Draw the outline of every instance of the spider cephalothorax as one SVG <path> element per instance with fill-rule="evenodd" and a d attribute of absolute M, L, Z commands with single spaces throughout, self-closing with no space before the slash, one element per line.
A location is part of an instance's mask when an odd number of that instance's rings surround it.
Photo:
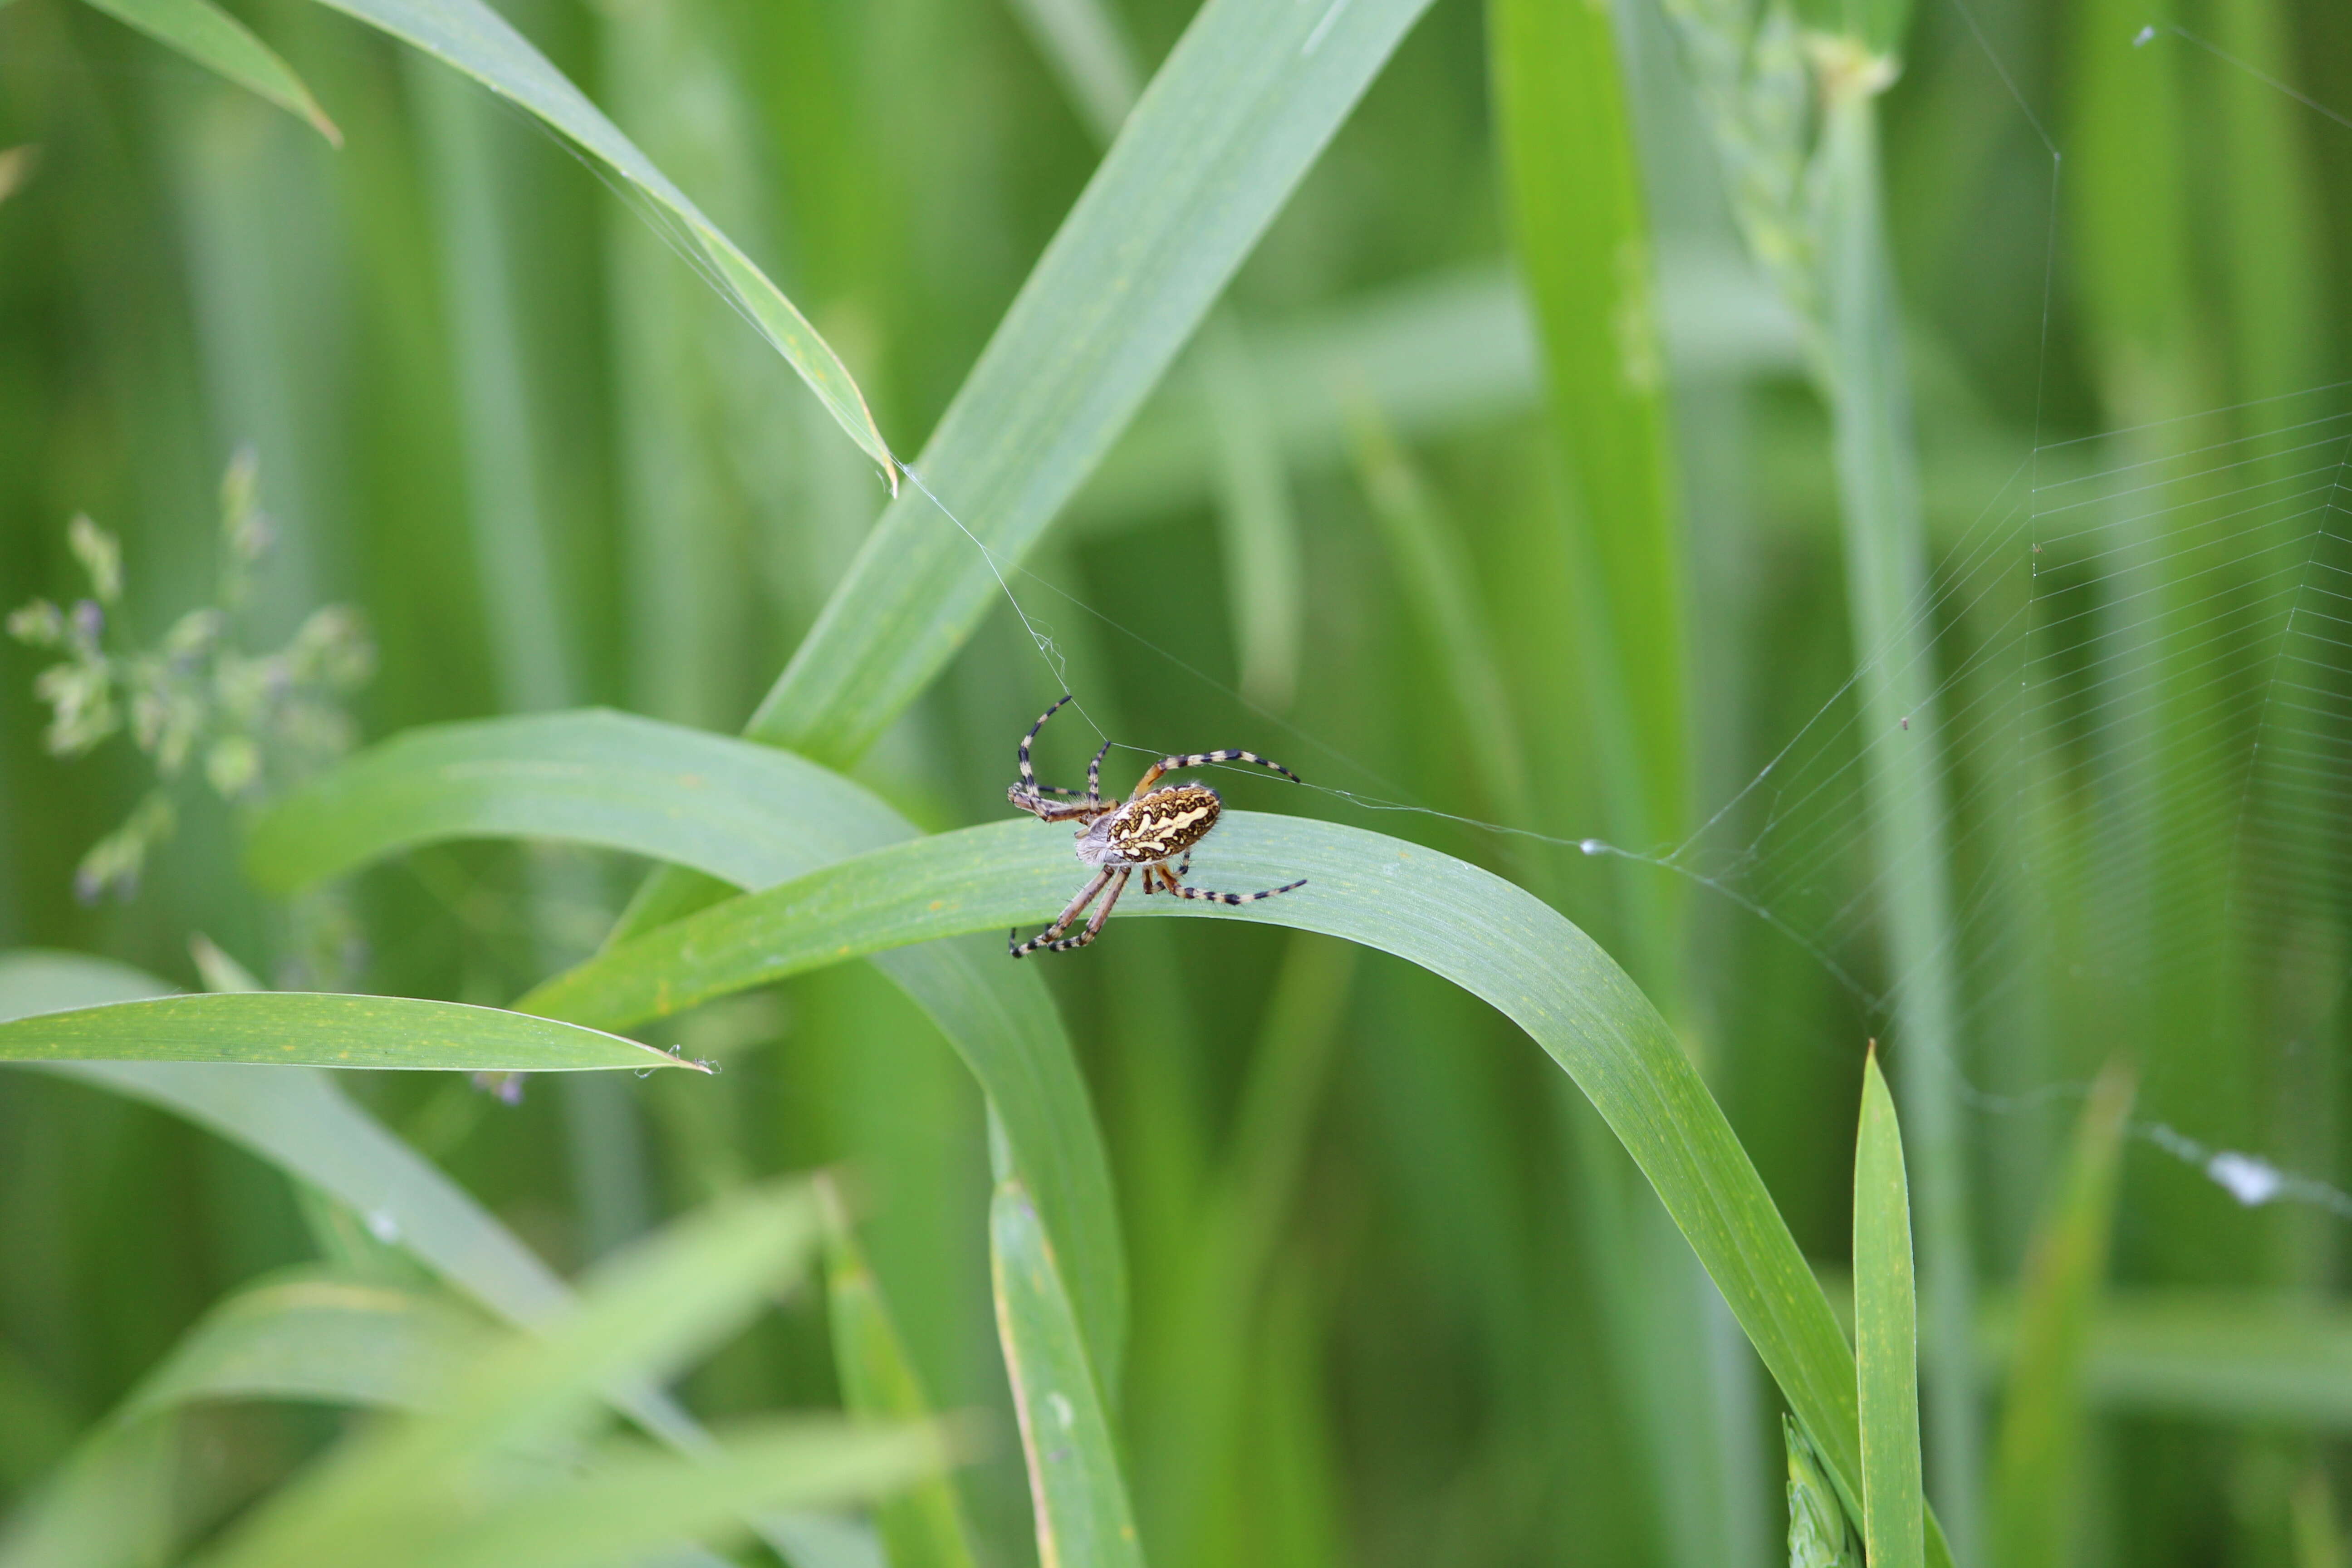
<path fill-rule="evenodd" d="M 1018 746 L 1019 780 L 1007 790 L 1010 804 L 1045 821 L 1078 821 L 1076 852 L 1081 861 L 1098 869 L 1045 931 L 1025 943 L 1009 937 L 1010 952 L 1017 959 L 1035 951 L 1060 952 L 1086 945 L 1097 937 L 1134 871 L 1142 870 L 1146 895 L 1160 888 L 1179 898 L 1238 905 L 1276 896 L 1304 885 L 1304 879 L 1247 895 L 1211 891 L 1184 885 L 1192 850 L 1217 823 L 1223 805 L 1214 789 L 1183 783 L 1155 789 L 1153 785 L 1169 771 L 1214 763 L 1239 762 L 1260 765 L 1298 782 L 1286 767 L 1245 751 L 1230 750 L 1163 757 L 1146 772 L 1126 801 L 1105 802 L 1100 794 L 1100 769 L 1110 744 L 1107 742 L 1089 764 L 1085 793 L 1037 784 L 1031 760 L 1031 746 L 1047 721 L 1072 698 L 1066 694 L 1038 719 Z M 1060 935 L 1101 894 L 1101 900 L 1081 933 L 1066 939 Z"/>

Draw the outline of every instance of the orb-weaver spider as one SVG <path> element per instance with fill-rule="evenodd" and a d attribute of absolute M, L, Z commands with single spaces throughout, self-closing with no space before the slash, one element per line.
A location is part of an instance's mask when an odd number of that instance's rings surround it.
<path fill-rule="evenodd" d="M 1077 821 L 1076 855 L 1097 871 L 1044 932 L 1024 943 L 1009 932 L 1008 950 L 1016 960 L 1036 951 L 1063 952 L 1085 946 L 1096 939 L 1135 870 L 1141 869 L 1147 896 L 1158 886 L 1179 898 L 1237 905 L 1270 898 L 1305 885 L 1305 879 L 1246 895 L 1207 890 L 1183 884 L 1192 849 L 1217 823 L 1223 805 L 1214 789 L 1184 783 L 1156 789 L 1152 785 L 1169 771 L 1213 763 L 1242 762 L 1265 767 L 1297 784 L 1297 776 L 1280 764 L 1249 752 L 1233 749 L 1164 757 L 1149 768 L 1126 801 L 1105 802 L 1100 794 L 1100 770 L 1111 743 L 1107 741 L 1088 766 L 1085 793 L 1038 784 L 1032 765 L 1031 746 L 1048 720 L 1073 698 L 1066 694 L 1039 717 L 1017 747 L 1019 781 L 1007 789 L 1010 804 L 1047 822 Z M 1100 895 L 1100 901 L 1080 934 L 1066 938 L 1060 935 Z"/>

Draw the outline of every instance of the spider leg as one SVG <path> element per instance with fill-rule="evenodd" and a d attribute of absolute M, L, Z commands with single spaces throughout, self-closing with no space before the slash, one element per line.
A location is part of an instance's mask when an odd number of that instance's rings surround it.
<path fill-rule="evenodd" d="M 1086 798 L 1091 802 L 1100 803 L 1100 773 L 1102 764 L 1113 742 L 1107 739 L 1090 763 L 1087 771 Z"/>
<path fill-rule="evenodd" d="M 1055 921 L 1036 937 L 1024 943 L 1008 943 L 1011 955 L 1017 959 L 1037 951 L 1058 952 L 1086 946 L 1097 938 L 1132 874 L 1132 868 L 1103 868 Z M 1110 886 L 1082 932 L 1077 936 L 1055 940 L 1108 882 Z"/>
<path fill-rule="evenodd" d="M 1061 707 L 1073 700 L 1073 695 L 1066 693 L 1038 718 L 1020 742 L 1017 751 L 1020 784 L 1024 793 L 1034 795 L 1039 793 L 1031 758 L 1031 749 L 1034 742 L 1045 724 Z"/>
<path fill-rule="evenodd" d="M 1244 750 L 1224 749 L 1205 752 L 1166 756 L 1153 764 L 1137 784 L 1129 800 L 1139 800 L 1167 772 L 1215 763 L 1242 762 L 1267 768 L 1296 783 L 1303 782 L 1280 763 Z"/>
<path fill-rule="evenodd" d="M 1019 781 L 1008 789 L 1008 801 L 1016 807 L 1051 823 L 1079 818 L 1097 811 L 1101 805 L 1098 784 L 1101 759 L 1110 747 L 1108 741 L 1089 770 L 1087 792 L 1083 793 L 1057 786 L 1040 784 L 1036 779 L 1032 760 L 1032 745 L 1045 725 L 1061 707 L 1075 700 L 1067 693 L 1041 715 L 1021 742 L 1017 750 Z M 1067 805 L 1053 805 L 1045 796 L 1058 796 L 1074 804 Z"/>
<path fill-rule="evenodd" d="M 1080 796 L 1059 803 L 1046 799 L 1042 794 L 1026 794 L 1021 785 L 1016 784 L 1008 788 L 1008 801 L 1016 808 L 1031 814 L 1046 822 L 1057 822 L 1091 818 L 1105 814 L 1113 808 Z"/>
<path fill-rule="evenodd" d="M 1246 894 L 1213 891 L 1185 885 L 1174 885 L 1170 890 L 1179 899 L 1203 900 L 1230 905 L 1239 905 L 1265 900 L 1307 885 L 1306 879 L 1300 879 L 1276 888 Z"/>
<path fill-rule="evenodd" d="M 1163 863 L 1147 868 L 1143 891 L 1148 895 L 1153 892 L 1159 884 L 1164 883 L 1166 889 L 1171 893 L 1178 892 L 1181 879 L 1189 873 L 1191 853 L 1189 849 L 1177 868 L 1172 871 Z"/>

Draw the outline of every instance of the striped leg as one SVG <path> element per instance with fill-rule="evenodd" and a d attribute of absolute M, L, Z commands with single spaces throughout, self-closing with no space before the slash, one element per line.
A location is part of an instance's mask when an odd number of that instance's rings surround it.
<path fill-rule="evenodd" d="M 1143 891 L 1148 895 L 1155 891 L 1158 884 L 1162 883 L 1171 894 L 1179 889 L 1181 878 L 1189 874 L 1191 853 L 1189 849 L 1177 868 L 1172 872 L 1164 863 L 1147 868 Z"/>
<path fill-rule="evenodd" d="M 1100 774 L 1102 764 L 1113 742 L 1107 739 L 1090 763 L 1087 770 L 1086 798 L 1092 804 L 1100 804 Z"/>
<path fill-rule="evenodd" d="M 1067 693 L 1039 717 L 1017 747 L 1019 781 L 1008 789 L 1008 799 L 1013 805 L 1050 822 L 1076 819 L 1100 806 L 1099 774 L 1101 762 L 1110 746 L 1108 741 L 1088 769 L 1088 790 L 1084 794 L 1058 786 L 1042 785 L 1036 780 L 1032 761 L 1032 745 L 1046 722 L 1061 707 L 1075 700 Z M 1068 805 L 1055 805 L 1044 798 L 1050 795 L 1062 797 L 1074 803 Z"/>
<path fill-rule="evenodd" d="M 1297 775 L 1279 763 L 1247 751 L 1227 749 L 1205 752 L 1167 756 L 1153 764 L 1144 774 L 1129 798 L 1131 802 L 1139 799 L 1168 772 L 1215 763 L 1241 762 L 1267 768 L 1296 783 L 1301 782 Z"/>
<path fill-rule="evenodd" d="M 1244 895 L 1227 892 L 1218 892 L 1180 884 L 1171 886 L 1170 890 L 1179 899 L 1204 900 L 1230 905 L 1239 905 L 1265 900 L 1306 886 L 1306 879 L 1301 879 L 1289 884 Z"/>
<path fill-rule="evenodd" d="M 1009 952 L 1017 959 L 1037 951 L 1059 952 L 1086 946 L 1097 938 L 1132 874 L 1131 868 L 1105 868 L 1100 870 L 1046 930 L 1027 942 L 1014 944 L 1008 936 Z M 1075 937 L 1055 940 L 1108 883 L 1108 888 L 1082 932 Z"/>

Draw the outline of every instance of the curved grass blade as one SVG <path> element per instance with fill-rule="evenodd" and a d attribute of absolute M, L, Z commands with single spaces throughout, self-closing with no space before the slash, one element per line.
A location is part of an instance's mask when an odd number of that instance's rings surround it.
<path fill-rule="evenodd" d="M 173 1418 L 187 1405 L 208 1400 L 273 1399 L 408 1409 L 423 1408 L 483 1342 L 482 1325 L 432 1297 L 302 1268 L 232 1296 L 211 1310 L 14 1513 L 0 1545 L 0 1568 L 104 1568 L 121 1561 L 170 1557 L 181 1510 L 168 1505 L 180 1490 L 175 1474 L 182 1435 Z M 132 1541 L 152 1542 L 156 1550 L 124 1549 Z"/>
<path fill-rule="evenodd" d="M 1002 591 L 990 559 L 1020 560 L 1118 435 L 1428 1 L 1359 0 L 1314 5 L 1209 0 L 1159 71 L 934 431 L 916 466 L 925 482 L 985 547 L 985 554 L 922 493 L 905 493 L 885 515 L 746 732 L 830 763 L 854 760 L 940 671 Z"/>
<path fill-rule="evenodd" d="M 1921 1452 L 1918 1423 L 1916 1306 L 1907 1184 L 1896 1112 L 1874 1049 L 1865 1060 L 1854 1176 L 1853 1235 L 1855 1339 L 1862 1455 L 1862 1498 L 1865 1556 L 1874 1568 L 1919 1568 L 1925 1560 Z"/>
<path fill-rule="evenodd" d="M 1860 1499 L 1860 1447 L 1854 1362 L 1826 1300 L 1735 1134 L 1663 1020 L 1625 974 L 1578 928 L 1522 889 L 1451 857 L 1368 831 L 1297 818 L 1229 811 L 1197 875 L 1239 888 L 1307 877 L 1298 892 L 1235 909 L 1137 900 L 1139 913 L 1185 919 L 1238 919 L 1324 932 L 1402 956 L 1483 997 L 1522 1026 L 1570 1073 L 1638 1161 L 1816 1443 L 1828 1470 L 1848 1498 Z M 614 949 L 535 991 L 517 1005 L 561 1016 L 633 1019 L 867 952 L 1046 919 L 1067 898 L 1071 876 L 1066 840 L 1030 821 L 992 824 L 880 850 L 713 909 Z M 1949 1562 L 1931 1524 L 1929 1562 Z"/>
<path fill-rule="evenodd" d="M 303 119 L 337 149 L 342 145 L 342 135 L 291 67 L 235 17 L 207 0 L 86 0 L 92 6 L 144 33 L 213 72 Z"/>
<path fill-rule="evenodd" d="M 917 465 L 924 483 L 894 500 L 746 730 L 748 736 L 836 765 L 854 760 L 887 728 L 965 642 L 1000 593 L 995 563 L 1019 561 L 1094 469 L 1429 0 L 1338 0 L 1317 5 L 1208 0 L 1150 84 L 926 444 Z M 647 880 L 614 933 L 621 941 L 709 902 L 708 890 L 667 867 Z M 926 488 L 950 507 L 962 526 L 943 517 Z"/>
<path fill-rule="evenodd" d="M 456 1368 L 483 1348 L 486 1326 L 433 1295 L 306 1268 L 289 1271 L 227 1298 L 182 1337 L 164 1362 L 143 1379 L 110 1417 L 117 1426 L 198 1400 L 274 1399 L 405 1409 L 427 1409 L 447 1385 Z"/>
<path fill-rule="evenodd" d="M 413 1510 L 389 1522 L 374 1514 L 336 1522 L 341 1528 L 322 1535 L 328 1555 L 313 1555 L 312 1541 L 238 1542 L 202 1559 L 206 1568 L 300 1568 L 328 1561 L 347 1568 L 401 1568 L 425 1562 L 441 1568 L 584 1568 L 620 1562 L 707 1563 L 726 1561 L 680 1553 L 681 1540 L 743 1535 L 742 1518 L 774 1509 L 847 1506 L 867 1502 L 937 1469 L 950 1455 L 938 1435 L 925 1428 L 879 1428 L 829 1417 L 797 1416 L 739 1423 L 721 1444 L 693 1461 L 639 1449 L 602 1455 L 580 1479 L 457 1494 L 478 1509 Z"/>
<path fill-rule="evenodd" d="M 2023 1278 L 2017 1333 L 1994 1458 L 1994 1558 L 2006 1568 L 2042 1568 L 2069 1561 L 2079 1472 L 2085 1352 L 2098 1290 L 2104 1276 L 2125 1125 L 2133 1098 L 2133 1076 L 2121 1063 L 2113 1063 L 2095 1080 L 2053 1198 L 2032 1243 Z"/>
<path fill-rule="evenodd" d="M 835 1366 L 846 1409 L 855 1415 L 876 1420 L 919 1421 L 929 1417 L 932 1408 L 871 1268 L 829 1179 L 818 1178 L 824 1212 L 826 1295 Z M 893 1568 L 972 1568 L 977 1560 L 954 1486 L 946 1477 L 929 1477 L 876 1509 L 876 1524 Z"/>
<path fill-rule="evenodd" d="M 532 1326 L 561 1311 L 572 1299 L 571 1289 L 541 1259 L 451 1179 L 346 1099 L 325 1071 L 298 1068 L 257 1073 L 237 1066 L 208 1063 L 58 1062 L 30 1065 L 158 1106 L 239 1145 L 362 1215 L 372 1236 L 399 1246 L 499 1318 L 517 1326 Z M 169 994 L 169 984 L 114 961 L 70 952 L 21 951 L 0 954 L 0 1017 Z M 800 1568 L 853 1568 L 871 1555 L 861 1527 L 821 1515 L 770 1513 L 759 1520 L 760 1530 Z M 709 1447 L 709 1435 L 659 1388 L 635 1383 L 604 1390 L 609 1401 L 668 1446 L 691 1454 Z"/>
<path fill-rule="evenodd" d="M 1069 1353 L 1081 1343 L 1055 1253 L 1023 1182 L 1010 1173 L 1000 1179 L 991 1207 L 992 1262 L 999 1329 L 1029 1472 L 1041 1568 L 1141 1568 L 1144 1561 L 1099 1390 L 1085 1359 Z"/>
<path fill-rule="evenodd" d="M 620 1382 L 661 1382 L 736 1331 L 805 1268 L 817 1239 L 817 1208 L 808 1183 L 790 1180 L 746 1190 L 712 1204 L 598 1266 L 574 1303 L 530 1335 L 493 1339 L 439 1390 L 439 1408 L 426 1418 L 366 1434 L 310 1471 L 240 1527 L 215 1560 L 233 1563 L 564 1563 L 614 1560 L 725 1525 L 746 1511 L 785 1502 L 859 1500 L 935 1463 L 938 1445 L 927 1431 L 852 1434 L 835 1422 L 769 1429 L 766 1455 L 718 1447 L 693 1457 L 607 1456 L 584 1477 L 556 1476 L 553 1485 L 509 1485 L 515 1456 L 559 1455 L 590 1435 L 602 1417 L 604 1388 Z M 835 1449 L 822 1458 L 814 1443 L 821 1433 Z"/>
<path fill-rule="evenodd" d="M 788 752 L 614 711 L 588 710 L 415 728 L 363 752 L 294 790 L 257 817 L 248 837 L 246 868 L 266 889 L 285 894 L 347 872 L 375 859 L 424 844 L 467 837 L 539 837 L 621 849 L 692 867 L 743 888 L 765 887 L 838 858 L 913 837 L 917 829 L 863 787 Z"/>
<path fill-rule="evenodd" d="M 0 1023 L 0 1062 L 37 1063 L 73 1061 L 237 1063 L 250 1065 L 488 1071 L 557 1071 L 670 1068 L 706 1068 L 630 1040 L 578 1026 L 550 1027 L 546 1019 L 489 1007 L 398 997 L 268 992 L 173 996 L 47 1014 Z"/>
<path fill-rule="evenodd" d="M 896 481 L 897 465 L 854 379 L 840 359 L 780 289 L 590 100 L 520 33 L 482 0 L 320 0 L 451 65 L 563 133 L 639 191 L 681 226 L 716 284 L 792 365 L 849 435 Z"/>
<path fill-rule="evenodd" d="M 862 786 L 787 752 L 650 720 L 592 710 L 430 727 L 372 748 L 295 791 L 257 820 L 249 843 L 248 868 L 268 886 L 291 891 L 398 849 L 459 837 L 513 836 L 561 838 L 656 857 L 741 886 L 766 887 L 860 852 L 914 837 L 918 829 Z M 1003 1118 L 1022 1170 L 1070 1265 L 1070 1283 L 1096 1364 L 1110 1387 L 1122 1359 L 1127 1311 L 1123 1251 L 1107 1156 L 1073 1050 L 1040 975 L 997 962 L 992 953 L 944 944 L 877 956 L 876 964 L 928 1014 L 958 1051 Z"/>

